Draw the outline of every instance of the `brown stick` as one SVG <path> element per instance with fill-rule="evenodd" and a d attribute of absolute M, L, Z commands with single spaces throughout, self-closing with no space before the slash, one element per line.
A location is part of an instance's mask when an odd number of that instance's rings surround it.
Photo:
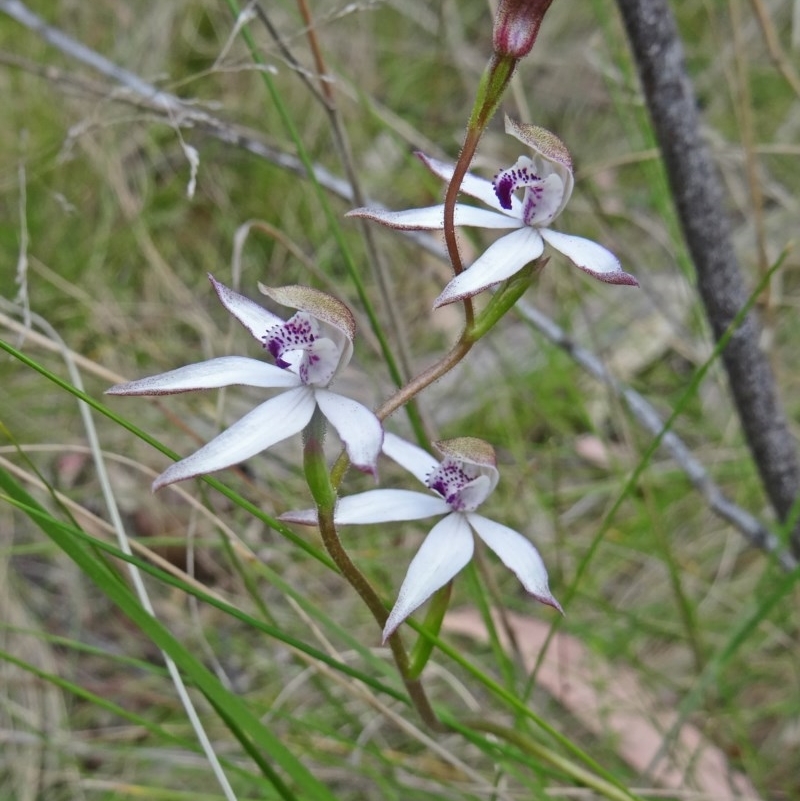
<path fill-rule="evenodd" d="M 696 100 L 686 69 L 681 41 L 667 0 L 617 0 L 627 31 L 662 154 L 683 233 L 696 268 L 699 292 L 714 336 L 718 341 L 747 301 L 749 295 L 732 245 L 730 222 L 724 210 L 724 198 L 717 171 L 702 138 Z M 775 379 L 766 356 L 759 347 L 760 328 L 755 315 L 751 311 L 721 354 L 739 417 L 766 492 L 780 521 L 789 520 L 800 486 L 800 471 L 795 443 L 778 396 Z M 791 538 L 793 553 L 800 557 L 800 527 L 795 525 Z"/>

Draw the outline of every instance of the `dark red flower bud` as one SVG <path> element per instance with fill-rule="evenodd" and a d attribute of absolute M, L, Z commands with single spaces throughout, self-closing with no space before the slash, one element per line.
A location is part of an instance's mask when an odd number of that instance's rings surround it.
<path fill-rule="evenodd" d="M 521 59 L 530 52 L 536 40 L 543 17 L 553 0 L 500 0 L 494 24 L 493 41 L 495 53 L 517 59 Z"/>

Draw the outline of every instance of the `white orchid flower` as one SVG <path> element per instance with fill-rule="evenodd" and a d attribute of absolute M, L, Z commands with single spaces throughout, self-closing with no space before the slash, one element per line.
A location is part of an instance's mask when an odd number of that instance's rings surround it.
<path fill-rule="evenodd" d="M 455 208 L 454 225 L 514 230 L 493 243 L 472 265 L 450 281 L 434 303 L 435 308 L 475 295 L 508 278 L 542 255 L 545 242 L 564 255 L 576 266 L 596 279 L 612 284 L 639 285 L 635 278 L 622 270 L 619 260 L 602 246 L 588 239 L 555 231 L 549 227 L 567 205 L 573 189 L 573 172 L 571 158 L 566 146 L 555 135 L 540 127 L 518 123 L 506 117 L 506 132 L 533 149 L 533 157 L 521 156 L 513 166 L 500 172 L 491 182 L 468 173 L 461 184 L 461 191 L 480 200 L 495 211 L 459 204 Z M 347 216 L 364 217 L 397 229 L 416 230 L 435 230 L 444 228 L 444 204 L 430 207 L 395 212 L 365 208 L 351 210 Z M 452 178 L 454 166 L 420 154 L 420 158 L 435 175 L 448 183 Z M 514 194 L 517 189 L 525 189 L 521 199 Z"/>
<path fill-rule="evenodd" d="M 360 403 L 330 391 L 327 387 L 351 359 L 355 323 L 352 313 L 343 303 L 320 291 L 300 286 L 269 288 L 260 284 L 258 289 L 278 303 L 299 310 L 286 321 L 208 276 L 222 304 L 275 359 L 275 365 L 241 356 L 225 356 L 176 369 L 166 373 L 114 386 L 106 392 L 112 395 L 161 395 L 236 385 L 284 389 L 281 394 L 264 402 L 192 455 L 172 465 L 153 482 L 153 491 L 175 482 L 228 467 L 241 462 L 302 430 L 310 422 L 316 406 L 337 431 L 354 467 L 374 474 L 383 436 L 382 426 L 376 416 Z"/>
<path fill-rule="evenodd" d="M 474 549 L 473 532 L 494 551 L 504 564 L 517 575 L 525 589 L 539 601 L 562 611 L 549 589 L 547 572 L 539 553 L 529 540 L 514 530 L 484 517 L 475 511 L 494 489 L 499 479 L 493 448 L 483 441 L 473 438 L 463 438 L 436 443 L 445 458 L 440 462 L 422 449 L 390 433 L 385 433 L 383 452 L 411 473 L 434 494 L 394 489 L 379 489 L 341 498 L 335 510 L 334 521 L 339 525 L 376 523 L 415 520 L 442 514 L 447 515 L 432 528 L 411 563 L 383 632 L 384 642 L 410 614 L 455 576 L 471 559 Z M 317 510 L 301 510 L 281 515 L 283 521 L 309 525 L 317 522 Z"/>

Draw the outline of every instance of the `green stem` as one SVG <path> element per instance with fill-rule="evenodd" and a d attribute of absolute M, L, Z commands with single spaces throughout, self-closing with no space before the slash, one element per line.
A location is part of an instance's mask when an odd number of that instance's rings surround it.
<path fill-rule="evenodd" d="M 481 79 L 469 123 L 469 130 L 477 130 L 482 132 L 497 109 L 516 69 L 519 60 L 508 55 L 502 55 L 494 53 Z"/>

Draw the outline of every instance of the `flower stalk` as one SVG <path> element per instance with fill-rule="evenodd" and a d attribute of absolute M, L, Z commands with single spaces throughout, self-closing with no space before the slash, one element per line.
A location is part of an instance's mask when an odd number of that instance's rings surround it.
<path fill-rule="evenodd" d="M 455 230 L 455 206 L 464 178 L 467 174 L 483 132 L 498 106 L 515 70 L 516 60 L 494 55 L 491 60 L 481 80 L 465 136 L 465 140 L 446 191 L 444 203 L 444 237 L 454 275 L 458 276 L 464 271 Z M 474 320 L 474 310 L 470 298 L 463 298 L 465 327 L 470 329 Z"/>
<path fill-rule="evenodd" d="M 455 230 L 455 206 L 462 182 L 468 171 L 483 132 L 496 111 L 521 59 L 530 52 L 535 42 L 544 16 L 553 0 L 501 0 L 496 14 L 493 31 L 493 54 L 481 78 L 467 127 L 464 143 L 447 190 L 444 205 L 444 236 L 455 277 L 463 271 Z M 467 297 L 463 301 L 467 329 L 472 325 L 473 308 Z"/>
<path fill-rule="evenodd" d="M 318 508 L 317 522 L 324 547 L 345 579 L 361 598 L 379 625 L 384 627 L 388 619 L 388 613 L 379 596 L 366 577 L 352 561 L 343 546 L 339 537 L 334 519 L 334 505 L 327 505 L 323 508 Z M 412 674 L 410 660 L 399 633 L 394 632 L 387 640 L 395 663 L 414 707 L 426 725 L 437 732 L 447 730 L 437 716 L 419 679 L 419 673 Z"/>

